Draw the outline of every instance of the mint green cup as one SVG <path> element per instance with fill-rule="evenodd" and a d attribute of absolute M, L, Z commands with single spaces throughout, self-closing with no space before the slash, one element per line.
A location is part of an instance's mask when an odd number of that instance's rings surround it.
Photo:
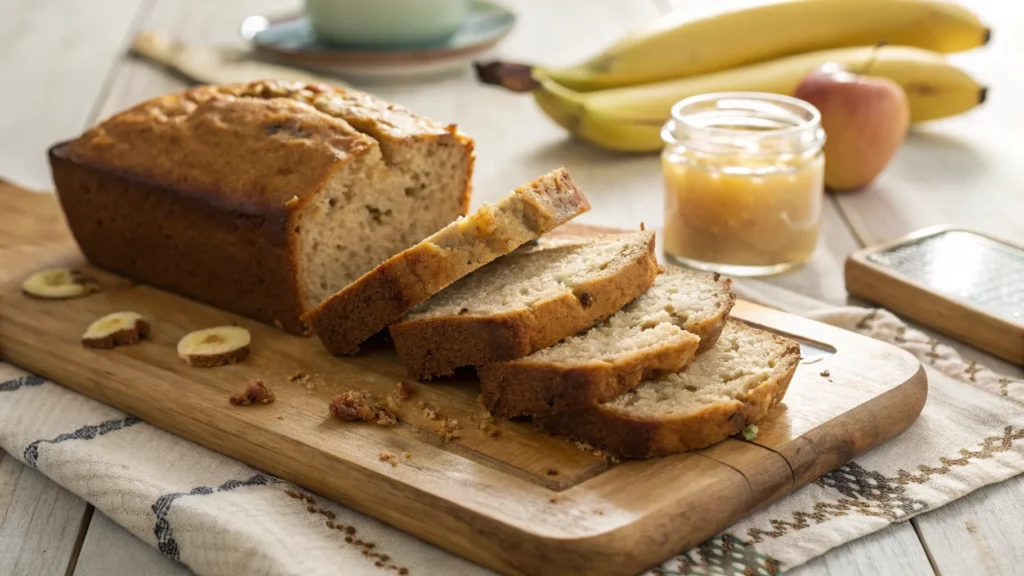
<path fill-rule="evenodd" d="M 469 0 L 305 0 L 305 12 L 318 38 L 325 42 L 353 46 L 378 48 L 426 45 L 442 41 L 452 36 L 458 29 L 466 17 Z"/>

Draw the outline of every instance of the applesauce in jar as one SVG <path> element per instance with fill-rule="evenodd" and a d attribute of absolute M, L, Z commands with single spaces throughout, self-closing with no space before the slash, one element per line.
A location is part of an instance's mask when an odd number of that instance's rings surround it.
<path fill-rule="evenodd" d="M 665 188 L 664 246 L 667 257 L 682 265 L 734 275 L 761 275 L 781 272 L 809 260 L 817 243 L 824 190 L 824 135 L 818 110 L 807 102 L 780 95 L 736 92 L 702 95 L 681 101 L 672 108 L 672 117 L 661 132 L 666 145 L 662 157 Z"/>

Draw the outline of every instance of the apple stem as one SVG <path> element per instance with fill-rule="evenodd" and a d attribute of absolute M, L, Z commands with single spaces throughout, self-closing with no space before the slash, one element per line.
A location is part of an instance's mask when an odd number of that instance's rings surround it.
<path fill-rule="evenodd" d="M 873 50 L 868 59 L 863 66 L 860 74 L 866 75 L 877 59 L 881 49 L 883 47 L 888 43 L 884 40 L 879 42 L 875 45 Z"/>

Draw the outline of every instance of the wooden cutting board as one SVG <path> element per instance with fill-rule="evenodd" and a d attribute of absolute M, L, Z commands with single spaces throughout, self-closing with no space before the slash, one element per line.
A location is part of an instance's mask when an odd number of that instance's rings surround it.
<path fill-rule="evenodd" d="M 696 453 L 614 464 L 567 441 L 538 433 L 528 422 L 499 422 L 482 430 L 477 383 L 468 375 L 427 384 L 411 381 L 387 344 L 371 345 L 364 355 L 343 359 L 331 357 L 314 338 L 295 337 L 268 326 L 94 269 L 104 291 L 85 298 L 65 301 L 39 301 L 20 294 L 20 282 L 30 273 L 51 265 L 86 266 L 65 229 L 54 197 L 37 195 L 0 183 L 0 354 L 9 361 L 190 440 L 282 477 L 500 572 L 511 574 L 634 574 L 702 541 L 730 524 L 900 433 L 919 415 L 928 389 L 922 367 L 909 353 L 869 338 L 745 302 L 737 302 L 733 316 L 801 340 L 808 358 L 798 369 L 785 400 L 763 422 L 754 442 L 731 439 Z M 178 359 L 174 345 L 190 330 L 234 322 L 252 331 L 252 356 L 242 364 L 210 369 L 191 368 Z M 372 423 L 343 423 L 326 417 L 331 395 L 352 388 L 383 394 L 404 380 L 412 385 L 413 396 L 399 405 L 400 426 L 388 429 Z M 132 309 L 152 319 L 152 336 L 140 345 L 103 351 L 82 348 L 79 339 L 86 326 L 100 315 Z M 275 403 L 253 407 L 234 407 L 227 400 L 251 378 L 265 379 L 278 395 Z M 442 417 L 458 419 L 460 437 L 445 442 L 436 433 Z M 288 380 L 297 371 L 322 377 L 314 386 Z M 379 458 L 383 452 L 397 456 L 397 467 Z M 434 410 L 441 418 L 429 419 L 422 406 Z"/>

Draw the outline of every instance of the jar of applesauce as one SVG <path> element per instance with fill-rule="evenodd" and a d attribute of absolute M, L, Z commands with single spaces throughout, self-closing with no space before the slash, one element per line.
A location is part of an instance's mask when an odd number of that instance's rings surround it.
<path fill-rule="evenodd" d="M 807 261 L 816 247 L 824 189 L 824 157 L 822 150 L 825 140 L 818 110 L 809 103 L 787 96 L 751 92 L 713 93 L 678 101 L 661 133 L 666 145 L 662 156 L 665 190 L 664 246 L 667 257 L 683 265 L 740 276 L 766 275 L 780 272 Z"/>

